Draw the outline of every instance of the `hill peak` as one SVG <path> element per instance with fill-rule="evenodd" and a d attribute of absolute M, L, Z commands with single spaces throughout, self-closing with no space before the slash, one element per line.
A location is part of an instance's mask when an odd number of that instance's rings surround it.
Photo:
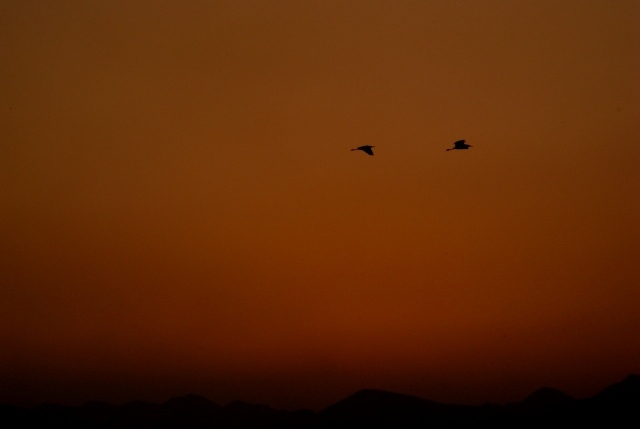
<path fill-rule="evenodd" d="M 576 399 L 567 394 L 557 389 L 550 387 L 543 387 L 528 395 L 522 402 L 524 405 L 536 407 L 550 407 L 563 405 Z"/>

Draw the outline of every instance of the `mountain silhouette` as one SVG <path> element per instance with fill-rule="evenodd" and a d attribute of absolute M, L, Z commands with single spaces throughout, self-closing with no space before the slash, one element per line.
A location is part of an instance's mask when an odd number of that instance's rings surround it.
<path fill-rule="evenodd" d="M 640 401 L 640 375 L 635 374 L 631 374 L 622 381 L 614 384 L 606 388 L 592 398 L 592 401 L 595 401 L 603 403 L 632 405 Z"/>
<path fill-rule="evenodd" d="M 204 397 L 192 394 L 173 398 L 161 404 L 138 401 L 117 406 L 93 400 L 79 407 L 56 404 L 43 404 L 30 409 L 0 403 L 0 428 L 52 427 L 109 429 L 108 428 L 155 428 L 160 429 L 185 428 L 276 428 L 289 429 L 300 428 L 319 429 L 340 427 L 369 428 L 469 428 L 487 425 L 494 427 L 542 428 L 580 425 L 613 428 L 640 428 L 640 375 L 632 374 L 621 381 L 605 388 L 594 396 L 583 399 L 576 399 L 554 388 L 544 387 L 532 393 L 523 400 L 502 405 L 493 404 L 477 405 L 444 404 L 409 395 L 373 389 L 361 390 L 317 412 L 308 410 L 285 411 L 272 408 L 266 405 L 234 401 L 224 406 L 215 403 Z"/>
<path fill-rule="evenodd" d="M 522 404 L 527 407 L 540 409 L 545 408 L 558 407 L 563 406 L 574 400 L 574 398 L 557 389 L 549 387 L 544 387 L 529 395 L 523 400 Z"/>

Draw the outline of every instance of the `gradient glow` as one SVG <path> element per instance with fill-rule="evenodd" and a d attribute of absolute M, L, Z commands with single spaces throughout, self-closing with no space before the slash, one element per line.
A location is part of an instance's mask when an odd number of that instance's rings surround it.
<path fill-rule="evenodd" d="M 180 393 L 199 393 L 221 403 L 241 399 L 286 408 L 323 407 L 363 387 L 389 389 L 438 401 L 471 403 L 516 401 L 545 384 L 584 397 L 640 368 L 640 3 L 634 1 L 133 1 L 1 1 L 0 6 L 0 375 L 0 403 L 165 400 Z M 475 146 L 467 151 L 444 151 L 460 138 Z M 375 145 L 375 157 L 350 149 L 363 144 Z"/>

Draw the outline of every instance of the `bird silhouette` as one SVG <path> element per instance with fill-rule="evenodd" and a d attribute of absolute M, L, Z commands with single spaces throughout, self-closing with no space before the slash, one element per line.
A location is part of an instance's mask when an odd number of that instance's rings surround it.
<path fill-rule="evenodd" d="M 372 149 L 375 146 L 365 145 L 364 146 L 360 146 L 351 150 L 351 151 L 360 150 L 361 150 L 369 155 L 373 156 L 374 155 Z"/>
<path fill-rule="evenodd" d="M 463 150 L 474 146 L 465 143 L 465 140 L 461 140 L 454 142 L 454 147 L 452 148 L 446 149 L 446 151 L 454 150 L 458 149 Z"/>

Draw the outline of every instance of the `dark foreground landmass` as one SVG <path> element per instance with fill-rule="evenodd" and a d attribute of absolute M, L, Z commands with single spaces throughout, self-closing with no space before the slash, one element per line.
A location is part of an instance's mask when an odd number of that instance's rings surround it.
<path fill-rule="evenodd" d="M 236 401 L 223 407 L 195 394 L 171 399 L 164 403 L 133 402 L 118 406 L 102 402 L 91 402 L 79 407 L 50 404 L 44 404 L 31 409 L 0 405 L 0 428 L 33 428 L 50 427 L 75 428 L 319 428 L 352 427 L 357 428 L 467 428 L 475 427 L 528 428 L 578 427 L 578 425 L 612 428 L 640 428 L 640 375 L 633 374 L 586 399 L 575 399 L 556 389 L 546 387 L 538 390 L 520 402 L 503 405 L 489 404 L 478 406 L 439 403 L 412 396 L 377 390 L 362 390 L 318 412 L 308 410 L 286 411 L 273 409 L 267 406 Z"/>

